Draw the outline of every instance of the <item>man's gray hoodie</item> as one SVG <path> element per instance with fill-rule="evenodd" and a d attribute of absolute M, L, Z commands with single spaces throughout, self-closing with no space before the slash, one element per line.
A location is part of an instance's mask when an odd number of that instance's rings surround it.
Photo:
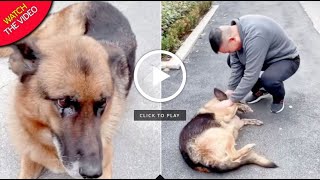
<path fill-rule="evenodd" d="M 237 102 L 243 99 L 250 91 L 258 79 L 262 68 L 264 65 L 269 64 L 286 59 L 294 59 L 298 54 L 296 45 L 288 36 L 280 25 L 270 18 L 260 15 L 246 15 L 236 19 L 232 20 L 231 25 L 237 25 L 242 43 L 242 48 L 238 51 L 230 54 L 231 70 L 231 74 L 228 85 L 228 89 L 235 90 L 230 98 L 233 102 Z"/>

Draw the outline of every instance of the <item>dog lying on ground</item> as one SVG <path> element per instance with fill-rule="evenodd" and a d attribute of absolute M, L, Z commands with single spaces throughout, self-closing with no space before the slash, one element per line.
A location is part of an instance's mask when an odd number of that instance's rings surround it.
<path fill-rule="evenodd" d="M 74 178 L 112 178 L 112 138 L 125 105 L 126 99 L 132 83 L 136 46 L 136 41 L 128 20 L 114 7 L 107 3 L 99 2 L 86 2 L 72 5 L 52 15 L 35 31 L 29 37 L 5 49 L 11 54 L 9 62 L 11 70 L 19 77 L 19 82 L 16 87 L 13 117 L 9 121 L 9 132 L 15 146 L 21 157 L 21 169 L 19 178 L 38 178 L 44 167 L 56 173 L 66 172 Z"/>
<path fill-rule="evenodd" d="M 225 109 L 218 109 L 214 106 L 220 101 L 227 100 L 227 95 L 220 90 L 214 89 L 215 98 L 210 101 L 201 108 L 198 113 L 183 129 L 180 134 L 179 147 L 183 158 L 188 165 L 188 166 L 197 171 L 209 173 L 210 172 L 227 172 L 238 168 L 243 165 L 250 164 L 255 164 L 267 168 L 277 168 L 276 164 L 262 156 L 254 152 L 253 148 L 256 144 L 249 144 L 238 150 L 235 149 L 236 141 L 239 130 L 246 125 L 255 125 L 259 126 L 264 123 L 255 119 L 240 119 L 236 114 L 237 112 L 244 113 L 253 111 L 248 105 L 238 103 Z"/>

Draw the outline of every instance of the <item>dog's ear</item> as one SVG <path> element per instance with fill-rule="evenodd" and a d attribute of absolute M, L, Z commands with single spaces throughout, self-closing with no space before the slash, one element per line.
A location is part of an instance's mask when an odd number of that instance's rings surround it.
<path fill-rule="evenodd" d="M 12 47 L 14 51 L 11 55 L 9 61 L 10 69 L 19 77 L 21 82 L 23 83 L 31 76 L 35 73 L 38 67 L 40 58 L 39 59 L 40 53 L 38 48 L 36 45 L 35 40 L 27 40 L 10 46 Z"/>
<path fill-rule="evenodd" d="M 227 100 L 228 98 L 226 94 L 222 91 L 216 88 L 214 88 L 214 94 L 216 98 L 220 101 Z"/>
<path fill-rule="evenodd" d="M 127 88 L 129 81 L 129 68 L 126 56 L 124 52 L 124 51 L 117 47 L 109 45 L 105 45 L 109 58 L 109 64 L 111 68 L 112 77 L 115 84 L 118 88 L 118 90 L 124 94 L 127 94 Z"/>

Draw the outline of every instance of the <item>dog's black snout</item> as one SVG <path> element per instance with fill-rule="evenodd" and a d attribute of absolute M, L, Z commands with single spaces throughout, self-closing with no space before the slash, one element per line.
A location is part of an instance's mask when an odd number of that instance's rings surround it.
<path fill-rule="evenodd" d="M 100 166 L 93 166 L 89 164 L 85 165 L 83 165 L 83 166 L 79 168 L 79 174 L 84 178 L 99 178 L 102 174 L 102 167 Z"/>

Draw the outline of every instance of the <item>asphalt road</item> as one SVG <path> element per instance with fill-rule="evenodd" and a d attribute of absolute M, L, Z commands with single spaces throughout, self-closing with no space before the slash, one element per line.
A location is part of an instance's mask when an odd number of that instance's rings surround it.
<path fill-rule="evenodd" d="M 297 44 L 301 59 L 301 64 L 297 73 L 285 82 L 286 91 L 285 110 L 279 114 L 272 114 L 269 109 L 272 99 L 266 99 L 251 106 L 256 111 L 246 116 L 264 121 L 264 125 L 260 127 L 245 127 L 238 139 L 238 148 L 250 143 L 256 143 L 255 150 L 277 163 L 280 167 L 276 169 L 266 169 L 253 165 L 245 166 L 235 171 L 224 174 L 204 174 L 193 171 L 185 164 L 178 150 L 178 139 L 180 131 L 187 122 L 162 122 L 162 174 L 164 178 L 193 178 L 197 179 L 210 178 L 320 178 L 320 144 L 319 140 L 320 136 L 320 102 L 319 81 L 320 73 L 319 69 L 320 65 L 320 35 L 315 29 L 311 21 L 299 2 L 233 2 L 216 2 L 220 6 L 205 29 L 201 37 L 199 38 L 185 61 L 187 72 L 187 83 L 181 94 L 172 101 L 162 104 L 162 109 L 178 109 L 187 110 L 187 120 L 191 119 L 200 107 L 213 96 L 213 87 L 225 89 L 230 72 L 226 62 L 226 55 L 213 53 L 208 42 L 208 33 L 211 28 L 230 23 L 231 19 L 247 14 L 262 14 L 273 18 L 282 25 L 289 35 Z M 163 92 L 163 96 L 167 96 L 171 88 L 177 88 L 180 84 L 179 78 L 173 79 L 180 76 L 180 71 L 170 71 L 171 78 L 163 82 L 166 88 Z"/>
<path fill-rule="evenodd" d="M 113 174 L 113 178 L 156 178 L 160 172 L 160 122 L 137 122 L 133 121 L 133 110 L 138 109 L 160 109 L 160 104 L 154 103 L 143 98 L 133 84 L 128 100 L 128 106 L 121 123 L 120 123 L 118 132 L 114 140 L 114 151 Z M 138 42 L 137 55 L 137 60 L 146 53 L 155 49 L 160 49 L 160 2 L 121 2 L 111 1 L 111 4 L 115 5 L 128 19 L 135 34 Z M 0 59 L 0 137 L 0 178 L 17 178 L 20 169 L 19 158 L 12 147 L 8 138 L 6 128 L 6 121 L 11 121 L 7 118 L 9 110 L 8 105 L 10 101 L 15 83 L 16 77 L 8 68 L 7 59 Z M 71 178 L 66 174 L 54 174 L 47 171 L 41 178 L 49 179 L 58 178 Z M 53 2 L 52 12 L 57 11 L 75 2 Z"/>

